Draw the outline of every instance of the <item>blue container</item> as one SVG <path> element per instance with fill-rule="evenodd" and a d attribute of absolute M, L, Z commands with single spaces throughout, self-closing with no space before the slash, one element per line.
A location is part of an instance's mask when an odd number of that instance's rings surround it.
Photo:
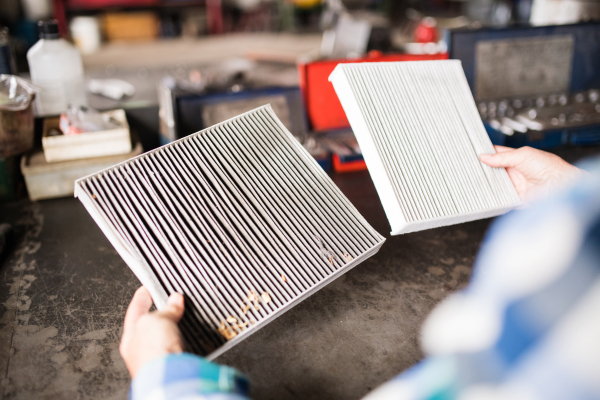
<path fill-rule="evenodd" d="M 9 40 L 9 33 L 8 28 L 2 28 L 0 31 L 0 74 L 14 75 L 16 71 L 14 65 L 15 65 L 12 57 L 11 52 Z"/>
<path fill-rule="evenodd" d="M 452 30 L 447 33 L 446 38 L 449 48 L 449 58 L 460 60 L 470 87 L 475 94 L 476 60 L 476 53 L 477 43 L 493 40 L 528 38 L 559 36 L 571 36 L 574 40 L 572 67 L 569 91 L 573 92 L 587 90 L 593 88 L 600 88 L 600 36 L 600 22 L 594 22 L 577 24 L 535 27 L 521 26 L 502 28 L 462 29 Z"/>
<path fill-rule="evenodd" d="M 569 143 L 573 145 L 593 145 L 600 144 L 600 125 L 595 125 L 579 129 L 573 130 L 570 132 L 569 139 Z"/>

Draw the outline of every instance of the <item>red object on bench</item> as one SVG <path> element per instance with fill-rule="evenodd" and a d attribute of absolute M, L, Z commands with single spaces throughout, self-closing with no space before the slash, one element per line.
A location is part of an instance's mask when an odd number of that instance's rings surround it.
<path fill-rule="evenodd" d="M 380 62 L 407 61 L 439 60 L 448 58 L 448 53 L 429 55 L 415 55 L 405 54 L 383 55 L 379 52 L 370 52 L 366 58 L 351 60 L 321 60 L 298 65 L 300 84 L 311 130 L 316 132 L 320 132 L 351 127 L 332 85 L 327 79 L 336 66 L 341 63 Z"/>
<path fill-rule="evenodd" d="M 353 172 L 367 170 L 366 164 L 364 160 L 360 160 L 348 162 L 342 162 L 337 154 L 332 154 L 333 167 L 334 171 L 343 173 L 346 172 Z"/>

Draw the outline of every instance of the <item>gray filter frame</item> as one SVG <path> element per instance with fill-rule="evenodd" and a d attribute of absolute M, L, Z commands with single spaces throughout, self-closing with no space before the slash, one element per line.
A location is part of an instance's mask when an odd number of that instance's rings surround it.
<path fill-rule="evenodd" d="M 460 63 L 456 60 L 433 61 L 339 64 L 329 78 L 335 89 L 352 127 L 383 205 L 394 235 L 500 215 L 521 204 L 520 199 L 504 168 L 492 168 L 480 162 L 478 156 L 484 153 L 496 153 L 481 120 Z"/>
<path fill-rule="evenodd" d="M 149 290 L 158 309 L 163 308 L 169 295 L 174 292 L 185 293 L 186 311 L 180 325 L 188 350 L 213 359 L 275 318 L 378 251 L 385 240 L 364 219 L 314 160 L 286 129 L 267 105 L 112 167 L 75 181 L 75 194 L 134 273 Z"/>

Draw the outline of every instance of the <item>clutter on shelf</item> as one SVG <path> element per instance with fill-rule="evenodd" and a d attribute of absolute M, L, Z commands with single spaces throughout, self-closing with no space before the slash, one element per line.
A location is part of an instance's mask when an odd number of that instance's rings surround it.
<path fill-rule="evenodd" d="M 44 125 L 42 143 L 46 161 L 51 162 L 90 158 L 129 153 L 131 149 L 130 132 L 124 110 L 120 109 L 102 113 L 83 107 L 70 108 L 58 118 L 45 118 Z"/>

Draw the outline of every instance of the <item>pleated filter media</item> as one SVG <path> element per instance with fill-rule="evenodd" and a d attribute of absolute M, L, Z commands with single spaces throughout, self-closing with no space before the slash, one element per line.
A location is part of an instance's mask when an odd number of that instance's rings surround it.
<path fill-rule="evenodd" d="M 189 350 L 212 359 L 378 251 L 385 240 L 364 219 L 313 159 L 283 126 L 269 106 L 265 106 L 79 180 L 75 184 L 75 193 L 125 261 L 150 292 L 158 308 L 163 308 L 169 295 L 175 291 L 185 293 L 186 311 L 180 325 L 183 337 Z"/>
<path fill-rule="evenodd" d="M 478 156 L 484 153 L 495 153 L 479 115 L 460 62 L 456 60 L 346 64 L 339 64 L 329 78 L 334 87 L 353 129 L 392 229 L 392 235 L 400 234 L 500 215 L 522 203 L 504 168 L 490 168 L 479 161 Z"/>

